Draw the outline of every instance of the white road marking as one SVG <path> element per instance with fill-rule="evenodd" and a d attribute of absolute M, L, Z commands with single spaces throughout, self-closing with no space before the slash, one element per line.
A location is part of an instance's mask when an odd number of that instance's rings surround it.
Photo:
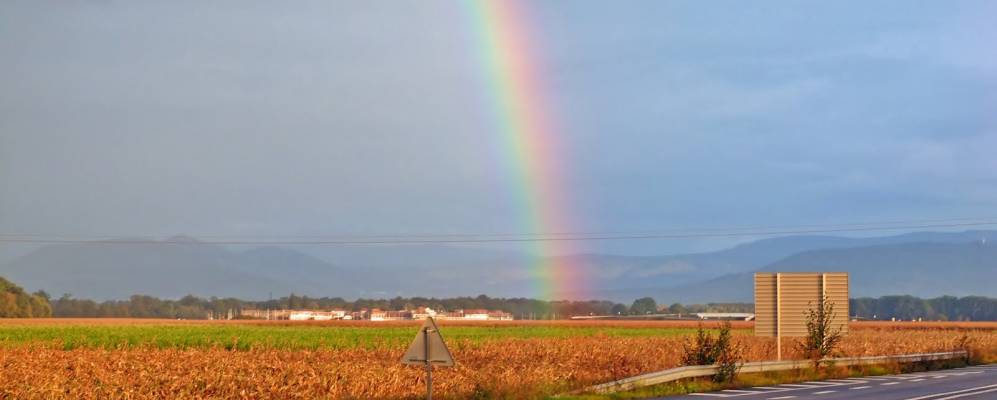
<path fill-rule="evenodd" d="M 804 384 L 781 384 L 777 386 L 746 388 L 751 390 L 740 390 L 732 389 L 722 390 L 728 394 L 718 392 L 710 393 L 693 393 L 689 395 L 716 397 L 722 398 L 800 390 L 805 389 L 822 388 L 871 383 L 867 381 L 888 381 L 879 385 L 896 385 L 903 382 L 918 382 L 932 378 L 936 379 L 951 376 L 960 376 L 966 374 L 976 374 L 989 372 L 991 367 L 997 371 L 997 365 L 990 366 L 976 366 L 977 370 L 939 375 L 935 372 L 925 372 L 900 375 L 889 375 L 877 377 L 862 377 L 842 379 L 834 379 L 823 381 L 809 381 Z M 956 395 L 944 399 L 956 398 L 997 391 L 997 385 L 989 385 L 980 387 L 913 398 L 905 400 L 919 400 L 948 395 Z M 796 398 L 790 395 L 770 398 L 767 400 L 776 400 Z M 826 390 L 818 392 L 810 393 L 815 395 L 835 393 L 835 390 Z M 873 386 L 863 386 L 851 387 L 852 390 L 866 389 Z M 979 392 L 965 393 L 975 390 L 984 390 Z M 987 370 L 979 370 L 979 368 L 987 368 Z"/>
<path fill-rule="evenodd" d="M 949 395 L 968 392 L 978 390 L 993 388 L 997 388 L 997 384 L 993 384 L 995 385 L 990 385 L 959 390 L 947 392 L 931 394 L 912 398 L 904 399 L 907 400 L 922 400 L 939 396 Z"/>
<path fill-rule="evenodd" d="M 979 391 L 960 394 L 950 396 L 938 399 L 936 400 L 945 400 L 968 396 L 973 396 L 986 393 L 993 392 L 997 391 L 997 387 L 992 389 Z"/>

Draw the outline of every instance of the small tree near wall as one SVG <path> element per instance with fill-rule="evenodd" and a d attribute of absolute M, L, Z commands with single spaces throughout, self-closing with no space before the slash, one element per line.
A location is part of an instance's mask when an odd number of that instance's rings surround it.
<path fill-rule="evenodd" d="M 806 319 L 807 335 L 799 345 L 799 349 L 807 359 L 812 360 L 815 369 L 820 368 L 821 360 L 834 355 L 842 338 L 841 327 L 833 325 L 835 315 L 833 302 L 828 300 L 825 295 L 817 304 L 811 303 L 810 308 L 806 313 Z"/>

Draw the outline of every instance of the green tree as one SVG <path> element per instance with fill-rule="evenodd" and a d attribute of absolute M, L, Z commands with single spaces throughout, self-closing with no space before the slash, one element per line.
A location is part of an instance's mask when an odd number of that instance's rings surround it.
<path fill-rule="evenodd" d="M 0 318 L 50 317 L 52 313 L 52 309 L 44 291 L 37 294 L 30 294 L 24 291 L 24 289 L 5 279 L 0 276 Z"/>
<path fill-rule="evenodd" d="M 637 315 L 653 314 L 657 312 L 657 303 L 653 298 L 649 297 L 644 297 L 635 300 L 632 305 L 630 309 L 631 313 Z"/>

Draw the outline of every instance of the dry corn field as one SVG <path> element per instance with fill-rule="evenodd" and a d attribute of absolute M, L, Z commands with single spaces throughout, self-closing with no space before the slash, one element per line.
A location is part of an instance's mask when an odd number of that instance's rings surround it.
<path fill-rule="evenodd" d="M 0 322 L 0 398 L 231 398 L 250 399 L 273 398 L 420 398 L 424 392 L 424 372 L 418 368 L 399 365 L 399 358 L 419 327 L 412 324 L 227 324 L 78 320 L 67 322 Z M 695 331 L 690 325 L 665 322 L 610 322 L 586 323 L 441 324 L 441 330 L 458 364 L 455 368 L 435 370 L 435 393 L 441 398 L 541 398 L 566 390 L 679 365 L 683 340 Z M 997 357 L 997 324 L 911 324 L 858 323 L 844 341 L 841 355 L 897 354 L 952 350 L 967 345 L 984 357 Z M 748 324 L 735 325 L 736 336 L 748 360 L 774 359 L 775 350 L 773 340 L 753 337 Z M 227 345 L 214 339 L 216 329 L 224 333 L 217 336 L 244 335 L 246 345 Z M 279 341 L 264 339 L 282 333 L 301 340 Z M 192 341 L 179 341 L 182 336 L 202 337 Z M 312 342 L 321 336 L 329 336 L 313 346 Z M 791 344 L 784 348 L 792 356 Z"/>

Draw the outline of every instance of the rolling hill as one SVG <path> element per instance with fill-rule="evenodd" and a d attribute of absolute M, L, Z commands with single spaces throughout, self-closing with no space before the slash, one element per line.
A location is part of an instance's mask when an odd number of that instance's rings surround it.
<path fill-rule="evenodd" d="M 255 249 L 251 252 L 235 252 L 220 246 L 202 244 L 190 238 L 176 237 L 159 244 L 71 244 L 46 246 L 3 265 L 0 274 L 33 290 L 42 289 L 56 296 L 67 293 L 77 297 L 99 299 L 125 298 L 136 293 L 165 297 L 175 297 L 191 294 L 202 296 L 266 298 L 269 292 L 280 293 L 294 292 L 313 294 L 333 292 L 350 292 L 350 286 L 341 279 L 330 279 L 341 275 L 342 271 L 325 262 L 302 254 L 270 248 Z M 313 274 L 311 279 L 303 279 L 302 273 Z"/>
<path fill-rule="evenodd" d="M 532 296 L 535 278 L 529 257 L 517 252 L 461 246 L 423 245 L 290 248 L 271 246 L 245 249 L 217 246 L 182 236 L 151 244 L 65 244 L 44 246 L 0 265 L 0 274 L 34 290 L 43 289 L 56 296 L 64 293 L 95 299 L 123 298 L 135 293 L 174 298 L 188 294 L 256 299 L 291 293 L 319 296 L 362 297 L 491 295 L 496 296 Z M 984 283 L 994 280 L 997 263 L 992 244 L 983 244 L 984 239 L 997 236 L 996 231 L 971 231 L 963 232 L 923 232 L 871 238 L 850 238 L 830 236 L 792 236 L 759 240 L 716 252 L 658 256 L 587 254 L 558 257 L 591 281 L 594 290 L 575 294 L 570 298 L 603 298 L 626 302 L 649 295 L 665 302 L 745 301 L 751 299 L 751 272 L 762 270 L 840 270 L 853 272 L 853 295 L 910 294 L 921 296 L 978 294 L 995 295 L 995 291 Z"/>

